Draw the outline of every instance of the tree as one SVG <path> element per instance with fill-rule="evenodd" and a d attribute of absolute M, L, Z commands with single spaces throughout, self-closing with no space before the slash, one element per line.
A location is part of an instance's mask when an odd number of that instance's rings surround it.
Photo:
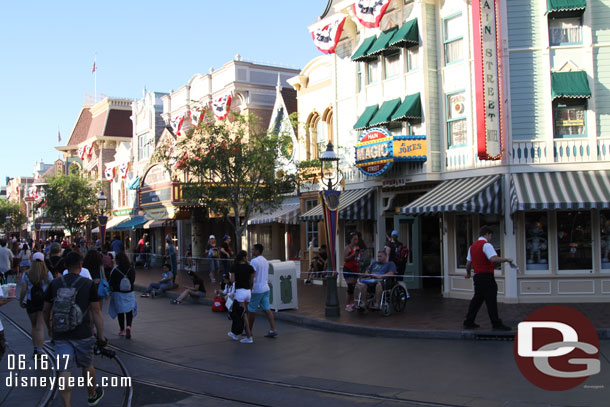
<path fill-rule="evenodd" d="M 253 115 L 243 115 L 232 113 L 227 120 L 216 121 L 208 117 L 183 137 L 163 144 L 157 149 L 156 158 L 161 161 L 175 178 L 181 178 L 183 200 L 201 205 L 212 214 L 221 214 L 230 224 L 234 232 L 237 248 L 241 250 L 241 238 L 252 215 L 263 210 L 278 206 L 282 199 L 282 195 L 294 191 L 296 176 L 279 167 L 281 148 L 287 142 L 286 137 L 280 134 L 269 134 L 259 126 L 260 121 Z"/>
<path fill-rule="evenodd" d="M 97 190 L 100 188 L 89 179 L 77 174 L 59 174 L 49 178 L 48 183 L 44 188 L 44 197 L 41 202 L 37 205 L 37 208 L 43 208 L 46 213 L 44 217 L 50 220 L 57 226 L 62 226 L 69 230 L 72 236 L 96 218 L 97 198 Z"/>
<path fill-rule="evenodd" d="M 20 229 L 22 225 L 26 223 L 27 218 L 21 209 L 21 204 L 7 200 L 0 200 L 0 227 L 6 232 L 15 229 Z"/>

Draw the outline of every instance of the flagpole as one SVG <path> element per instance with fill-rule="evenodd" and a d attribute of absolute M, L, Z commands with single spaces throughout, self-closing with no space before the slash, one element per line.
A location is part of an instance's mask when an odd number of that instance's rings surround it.
<path fill-rule="evenodd" d="M 94 77 L 94 104 L 97 103 L 97 88 L 96 81 L 97 75 L 96 56 L 97 53 L 95 51 L 94 56 L 94 71 L 93 69 Z"/>

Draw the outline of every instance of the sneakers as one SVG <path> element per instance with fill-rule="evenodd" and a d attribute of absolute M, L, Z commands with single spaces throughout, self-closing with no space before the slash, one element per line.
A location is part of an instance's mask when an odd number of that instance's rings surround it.
<path fill-rule="evenodd" d="M 354 307 L 353 304 L 348 304 L 347 306 L 346 304 L 345 311 L 349 312 L 353 312 L 354 311 Z"/>
<path fill-rule="evenodd" d="M 149 293 L 144 293 L 139 297 L 147 298 L 151 296 Z"/>
<path fill-rule="evenodd" d="M 127 339 L 131 339 L 131 328 L 129 325 L 126 329 L 125 338 Z"/>
<path fill-rule="evenodd" d="M 308 279 L 309 280 L 305 280 L 304 283 L 306 285 L 312 285 L 313 283 L 312 281 Z"/>
<path fill-rule="evenodd" d="M 182 302 L 175 299 L 174 298 L 171 302 L 172 304 L 177 305 L 181 304 Z"/>
<path fill-rule="evenodd" d="M 264 336 L 268 338 L 273 338 L 277 337 L 278 334 L 277 331 L 272 330 L 268 330 L 270 331 L 265 335 Z"/>
<path fill-rule="evenodd" d="M 95 392 L 96 390 L 96 394 L 93 396 L 88 397 L 88 406 L 96 406 L 104 396 L 104 392 L 102 388 L 96 387 Z"/>
<path fill-rule="evenodd" d="M 154 298 L 157 294 L 156 294 L 155 290 L 152 290 L 151 294 L 150 292 L 150 296 L 153 300 Z"/>
<path fill-rule="evenodd" d="M 241 338 L 240 343 L 251 344 L 253 343 L 253 338 L 251 337 L 246 337 L 242 339 Z"/>
<path fill-rule="evenodd" d="M 238 341 L 239 340 L 239 336 L 235 335 L 233 332 L 229 331 L 227 334 L 229 337 L 235 341 Z"/>
<path fill-rule="evenodd" d="M 125 336 L 126 332 L 125 330 L 121 330 L 119 333 L 119 336 Z"/>
<path fill-rule="evenodd" d="M 466 321 L 463 325 L 464 329 L 470 330 L 472 329 L 476 329 L 480 327 L 481 326 L 475 323 L 466 323 Z"/>
<path fill-rule="evenodd" d="M 503 324 L 499 325 L 493 326 L 493 330 L 498 331 L 512 331 L 512 328 Z"/>

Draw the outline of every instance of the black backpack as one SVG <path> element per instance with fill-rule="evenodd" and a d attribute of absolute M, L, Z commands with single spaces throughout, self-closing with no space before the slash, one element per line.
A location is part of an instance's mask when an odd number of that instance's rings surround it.
<path fill-rule="evenodd" d="M 38 311 L 42 310 L 44 302 L 44 292 L 42 284 L 42 280 L 33 285 L 30 291 L 30 301 L 28 305 L 28 309 L 32 312 Z"/>

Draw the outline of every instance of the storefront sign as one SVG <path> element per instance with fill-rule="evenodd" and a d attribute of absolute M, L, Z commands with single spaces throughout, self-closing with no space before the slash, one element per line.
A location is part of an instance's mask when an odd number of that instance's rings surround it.
<path fill-rule="evenodd" d="M 573 120 L 560 120 L 556 121 L 556 126 L 559 127 L 567 127 L 580 126 L 584 126 L 584 120 L 580 119 L 577 119 Z"/>
<path fill-rule="evenodd" d="M 175 214 L 175 208 L 162 206 L 161 207 L 152 209 L 147 209 L 144 215 L 145 219 L 152 220 L 157 220 L 172 219 Z"/>
<path fill-rule="evenodd" d="M 504 135 L 503 106 L 503 90 L 502 83 L 503 79 L 501 59 L 498 58 L 501 43 L 499 34 L 500 30 L 499 0 L 474 0 L 472 4 L 474 35 L 473 41 L 474 47 L 476 110 L 476 119 L 478 156 L 480 160 L 499 160 L 502 156 L 502 139 Z"/>
<path fill-rule="evenodd" d="M 423 162 L 427 160 L 427 143 L 426 136 L 421 135 L 415 136 L 392 136 L 390 132 L 384 128 L 372 128 L 364 133 L 360 140 L 355 146 L 356 154 L 356 165 L 362 173 L 368 176 L 377 176 L 382 174 L 389 170 L 394 162 L 405 161 L 412 161 Z"/>
<path fill-rule="evenodd" d="M 159 189 L 151 190 L 141 190 L 140 195 L 140 206 L 153 205 L 171 201 L 171 186 L 167 186 Z"/>
<path fill-rule="evenodd" d="M 131 209 L 124 209 L 122 210 L 116 210 L 112 211 L 112 215 L 115 216 L 128 216 L 132 214 L 133 210 Z"/>

